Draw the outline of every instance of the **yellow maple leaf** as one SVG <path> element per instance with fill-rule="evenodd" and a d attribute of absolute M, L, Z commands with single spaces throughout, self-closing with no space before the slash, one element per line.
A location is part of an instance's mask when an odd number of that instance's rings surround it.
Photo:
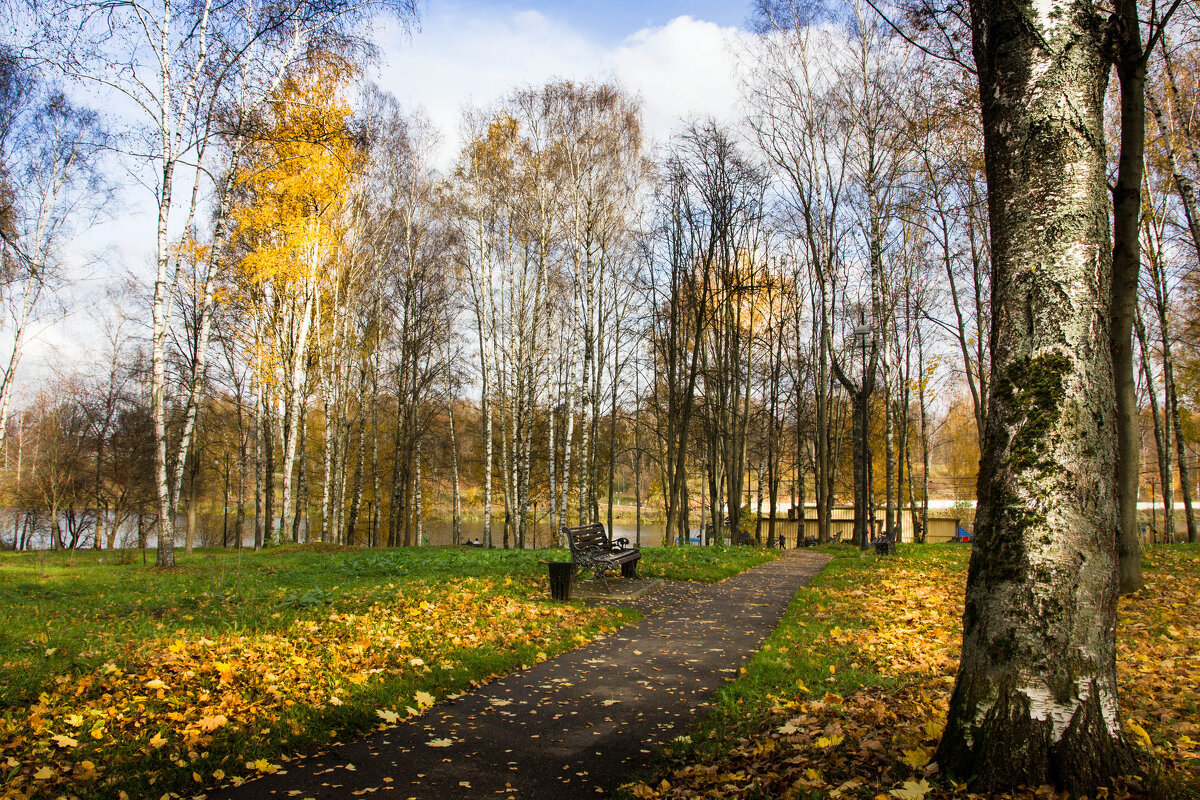
<path fill-rule="evenodd" d="M 156 733 L 149 741 L 150 745 L 156 749 L 158 749 L 165 745 L 167 741 L 161 734 Z"/>
<path fill-rule="evenodd" d="M 53 777 L 55 774 L 54 770 L 48 766 L 44 766 L 36 772 L 33 776 L 35 780 L 47 780 Z"/>
<path fill-rule="evenodd" d="M 228 721 L 225 715 L 219 713 L 218 715 L 206 716 L 200 719 L 197 724 L 201 731 L 210 732 L 225 725 Z"/>
<path fill-rule="evenodd" d="M 398 722 L 401 717 L 397 712 L 385 709 L 377 709 L 375 714 L 389 724 L 394 724 Z"/>
<path fill-rule="evenodd" d="M 78 745 L 78 741 L 66 735 L 55 735 L 50 738 L 61 748 L 73 748 Z"/>
<path fill-rule="evenodd" d="M 433 695 L 423 691 L 419 691 L 414 694 L 414 699 L 419 708 L 427 708 L 433 705 L 435 699 Z"/>
<path fill-rule="evenodd" d="M 213 665 L 218 671 L 220 682 L 224 684 L 231 683 L 233 682 L 233 673 L 231 664 L 225 662 L 215 661 Z"/>
<path fill-rule="evenodd" d="M 906 781 L 900 789 L 894 789 L 890 791 L 891 796 L 900 800 L 922 800 L 931 789 L 931 787 L 927 780 L 923 779 L 919 782 L 911 781 Z"/>
<path fill-rule="evenodd" d="M 818 747 L 825 749 L 837 746 L 844 741 L 844 736 L 837 734 L 827 737 L 823 736 L 818 738 L 816 743 Z"/>
<path fill-rule="evenodd" d="M 162 681 L 158 679 L 152 679 L 145 682 L 144 686 L 149 689 L 162 689 L 166 688 L 166 684 Z"/>
<path fill-rule="evenodd" d="M 923 748 L 914 748 L 916 749 L 904 750 L 900 761 L 905 764 L 915 769 L 923 768 L 930 761 L 930 755 Z"/>
<path fill-rule="evenodd" d="M 69 714 L 64 721 L 73 727 L 80 727 L 83 723 L 84 720 L 82 716 L 78 714 Z"/>

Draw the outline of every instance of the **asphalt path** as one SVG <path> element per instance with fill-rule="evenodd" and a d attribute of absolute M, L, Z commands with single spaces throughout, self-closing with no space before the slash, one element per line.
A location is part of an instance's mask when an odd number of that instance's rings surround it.
<path fill-rule="evenodd" d="M 313 756 L 288 762 L 280 772 L 208 794 L 210 800 L 293 798 L 317 800 L 371 797 L 453 800 L 506 797 L 524 800 L 568 800 L 606 796 L 647 763 L 652 753 L 683 733 L 707 707 L 716 690 L 739 673 L 739 669 L 775 627 L 792 598 L 827 562 L 828 556 L 794 549 L 778 559 L 712 585 L 670 582 L 660 591 L 632 603 L 648 614 L 638 623 L 438 705 L 410 721 L 355 742 L 336 745 Z"/>

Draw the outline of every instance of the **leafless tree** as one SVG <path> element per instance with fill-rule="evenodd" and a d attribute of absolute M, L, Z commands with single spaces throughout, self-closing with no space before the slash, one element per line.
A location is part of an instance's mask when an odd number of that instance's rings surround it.
<path fill-rule="evenodd" d="M 33 328 L 58 312 L 59 289 L 87 264 L 70 262 L 79 258 L 78 236 L 100 220 L 114 193 L 105 173 L 104 154 L 110 139 L 96 114 L 73 103 L 63 92 L 34 73 L 29 66 L 8 52 L 0 52 L 0 177 L 0 303 L 4 310 L 3 330 L 8 341 L 6 353 L 0 353 L 0 447 L 4 442 L 5 422 L 12 402 L 16 375 Z"/>

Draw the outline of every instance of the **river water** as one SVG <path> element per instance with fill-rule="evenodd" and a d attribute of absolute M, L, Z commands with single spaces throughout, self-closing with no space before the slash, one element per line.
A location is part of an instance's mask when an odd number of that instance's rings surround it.
<path fill-rule="evenodd" d="M 17 543 L 24 549 L 47 549 L 51 544 L 46 520 L 39 520 L 37 526 L 23 527 L 27 515 L 10 509 L 0 509 L 0 549 L 10 549 Z M 660 546 L 666 529 L 663 523 L 642 522 L 639 537 L 638 526 L 630 523 L 615 523 L 611 534 L 613 539 L 625 537 L 633 546 Z M 197 546 L 222 546 L 223 533 L 228 546 L 234 546 L 236 538 L 232 517 L 227 523 L 219 514 L 203 518 L 199 525 Z M 451 545 L 452 523 L 450 519 L 437 518 L 423 521 L 424 545 L 436 546 Z M 547 522 L 537 522 L 527 529 L 526 548 L 541 548 L 559 545 L 558 535 Z M 483 539 L 483 519 L 469 516 L 461 521 L 462 541 Z M 136 522 L 128 519 L 120 526 L 116 547 L 137 547 Z M 503 518 L 501 514 L 492 520 L 493 547 L 502 547 Z M 83 526 L 77 546 L 90 549 L 93 544 L 92 521 Z M 243 545 L 253 546 L 252 527 L 247 523 Z M 694 543 L 700 543 L 699 527 L 693 527 L 691 538 Z M 155 548 L 156 540 L 151 529 L 147 546 Z M 182 517 L 178 524 L 180 545 L 185 521 Z M 366 535 L 365 526 L 360 526 L 360 536 Z M 307 537 L 302 529 L 300 537 L 303 542 Z"/>

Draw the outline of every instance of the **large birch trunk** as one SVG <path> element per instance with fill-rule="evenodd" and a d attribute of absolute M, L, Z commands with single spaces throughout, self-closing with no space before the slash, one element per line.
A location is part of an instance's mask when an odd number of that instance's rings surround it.
<path fill-rule="evenodd" d="M 992 241 L 991 390 L 979 482 L 979 506 L 967 588 L 961 662 L 937 761 L 951 775 L 974 778 L 973 791 L 999 793 L 1023 784 L 1091 793 L 1124 772 L 1129 762 L 1118 709 L 1115 655 L 1117 542 L 1115 409 L 1109 330 L 1112 257 L 1102 109 L 1109 65 L 1102 55 L 1103 24 L 1090 2 L 1058 0 L 1036 4 L 975 0 L 971 4 L 982 102 Z"/>

